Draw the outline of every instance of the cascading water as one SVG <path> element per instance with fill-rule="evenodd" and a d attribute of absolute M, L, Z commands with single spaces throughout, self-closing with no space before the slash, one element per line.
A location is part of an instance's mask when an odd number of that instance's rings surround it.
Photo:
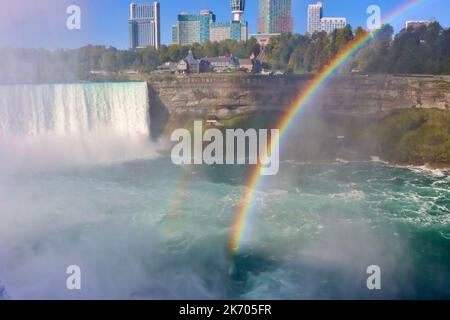
<path fill-rule="evenodd" d="M 153 155 L 149 135 L 149 104 L 147 84 L 142 82 L 122 82 L 120 83 L 97 83 L 75 84 L 6 85 L 0 86 L 0 163 L 3 169 L 8 168 L 29 169 L 31 160 L 34 168 L 63 165 L 80 164 L 95 164 L 133 158 L 147 157 Z"/>

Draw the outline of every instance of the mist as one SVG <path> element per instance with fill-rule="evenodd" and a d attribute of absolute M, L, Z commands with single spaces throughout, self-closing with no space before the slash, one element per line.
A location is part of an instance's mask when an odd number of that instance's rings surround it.
<path fill-rule="evenodd" d="M 72 82 L 80 80 L 79 69 L 79 54 L 77 50 L 66 50 L 60 49 L 56 50 L 34 49 L 22 49 L 0 48 L 0 83 L 8 84 L 15 83 L 35 83 L 58 82 Z"/>

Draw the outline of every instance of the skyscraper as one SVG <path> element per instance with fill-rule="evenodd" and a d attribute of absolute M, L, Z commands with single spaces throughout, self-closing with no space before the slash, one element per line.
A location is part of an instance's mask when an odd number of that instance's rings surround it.
<path fill-rule="evenodd" d="M 315 4 L 310 4 L 308 7 L 308 22 L 307 31 L 310 35 L 316 32 L 325 32 L 329 33 L 334 31 L 336 29 L 344 28 L 347 24 L 346 18 L 327 18 L 323 17 L 323 8 L 324 6 L 322 2 L 319 2 Z"/>
<path fill-rule="evenodd" d="M 131 3 L 130 6 L 129 31 L 129 49 L 134 50 L 151 46 L 159 49 L 160 43 L 160 7 L 159 3 L 155 1 L 153 4 L 141 4 Z"/>
<path fill-rule="evenodd" d="M 307 32 L 311 34 L 312 34 L 317 31 L 321 30 L 321 20 L 323 16 L 323 5 L 320 1 L 316 4 L 312 4 L 308 5 L 308 19 Z"/>
<path fill-rule="evenodd" d="M 213 12 L 208 10 L 204 10 L 197 14 L 193 14 L 183 13 L 179 14 L 176 25 L 172 26 L 172 42 L 177 44 L 186 45 L 191 45 L 194 43 L 198 43 L 202 44 L 209 40 L 210 40 L 210 30 L 211 24 L 215 22 L 216 18 Z"/>
<path fill-rule="evenodd" d="M 283 33 L 293 32 L 293 19 L 291 13 L 291 0 L 259 0 L 259 10 L 258 29 L 258 33 L 262 34 Z"/>

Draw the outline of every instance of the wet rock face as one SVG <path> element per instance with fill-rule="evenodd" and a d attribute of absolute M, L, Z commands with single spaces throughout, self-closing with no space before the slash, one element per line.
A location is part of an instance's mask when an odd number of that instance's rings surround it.
<path fill-rule="evenodd" d="M 190 113 L 200 115 L 218 113 L 224 116 L 230 116 L 255 111 L 281 111 L 290 107 L 295 101 L 299 94 L 304 91 L 312 78 L 308 76 L 277 76 L 271 77 L 253 76 L 237 76 L 233 77 L 225 76 L 175 77 L 163 80 L 150 80 L 149 85 L 170 113 Z M 354 75 L 335 77 L 329 80 L 316 95 L 312 102 L 314 108 L 328 112 L 343 112 L 355 114 L 365 114 L 409 108 L 436 108 L 449 111 L 450 105 L 450 77 L 438 76 L 408 76 L 374 75 L 370 76 Z"/>

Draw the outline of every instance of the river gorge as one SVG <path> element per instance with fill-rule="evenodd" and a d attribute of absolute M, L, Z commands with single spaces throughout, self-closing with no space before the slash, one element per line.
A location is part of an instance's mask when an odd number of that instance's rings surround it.
<path fill-rule="evenodd" d="M 272 127 L 308 81 L 309 77 L 164 77 L 133 82 L 100 82 L 57 84 L 0 84 L 0 299 L 356 299 L 448 299 L 450 295 L 450 172 L 445 168 L 449 162 L 449 79 L 444 77 L 344 76 L 331 79 L 312 100 L 292 130 L 284 137 L 280 155 L 280 171 L 276 176 L 266 177 L 255 192 L 247 230 L 238 251 L 231 253 L 228 246 L 237 210 L 246 191 L 250 166 L 234 165 L 174 165 L 167 153 L 169 133 L 176 128 L 190 128 L 192 121 L 216 117 L 224 128 Z M 73 265 L 80 267 L 82 290 L 71 291 L 66 288 L 67 268 Z M 381 269 L 381 291 L 367 288 L 368 268 L 375 265 Z M 443 169 L 421 167 L 426 163 Z"/>

